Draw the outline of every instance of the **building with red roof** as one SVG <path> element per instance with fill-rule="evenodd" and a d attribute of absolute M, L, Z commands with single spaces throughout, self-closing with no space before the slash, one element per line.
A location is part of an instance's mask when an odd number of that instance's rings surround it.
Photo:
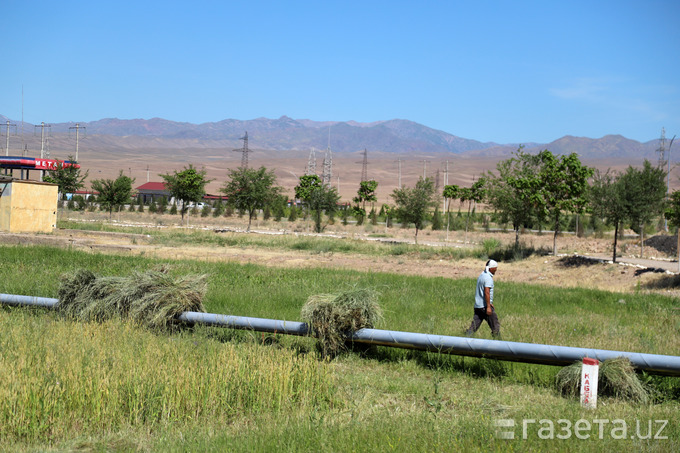
<path fill-rule="evenodd" d="M 167 190 L 165 182 L 148 182 L 136 188 L 138 201 L 140 201 L 145 204 L 149 204 L 154 201 L 160 201 L 161 198 L 165 197 L 169 202 L 171 198 L 171 193 Z"/>

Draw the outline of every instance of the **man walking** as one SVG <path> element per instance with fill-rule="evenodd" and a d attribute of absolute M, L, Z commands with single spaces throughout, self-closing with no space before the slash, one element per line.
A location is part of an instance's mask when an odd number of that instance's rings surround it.
<path fill-rule="evenodd" d="M 472 336 L 478 329 L 483 321 L 486 321 L 490 326 L 493 338 L 500 339 L 500 324 L 493 305 L 494 289 L 494 276 L 497 270 L 498 263 L 494 260 L 490 260 L 485 264 L 485 269 L 478 278 L 475 295 L 474 315 L 472 323 L 466 332 L 466 336 Z"/>

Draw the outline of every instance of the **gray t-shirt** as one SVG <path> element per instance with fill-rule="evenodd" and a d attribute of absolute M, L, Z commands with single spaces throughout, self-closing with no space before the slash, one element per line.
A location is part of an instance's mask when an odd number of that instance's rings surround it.
<path fill-rule="evenodd" d="M 494 289 L 494 285 L 493 274 L 486 270 L 479 275 L 477 282 L 475 297 L 475 308 L 486 308 L 484 293 L 485 288 L 490 288 L 490 300 L 493 305 Z"/>

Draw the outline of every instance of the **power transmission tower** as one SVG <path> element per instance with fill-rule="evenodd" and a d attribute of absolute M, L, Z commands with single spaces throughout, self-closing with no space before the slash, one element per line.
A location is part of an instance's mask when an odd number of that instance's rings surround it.
<path fill-rule="evenodd" d="M 666 147 L 665 149 L 666 144 L 665 129 L 663 126 L 662 128 L 661 136 L 659 140 L 659 148 L 655 151 L 658 153 L 659 157 L 658 163 L 658 167 L 662 169 L 666 166 Z"/>
<path fill-rule="evenodd" d="M 16 134 L 16 124 L 10 124 L 10 120 L 7 120 L 6 125 L 6 156 L 9 156 L 9 141 L 10 131 L 10 127 L 14 127 L 15 129 L 15 136 Z"/>
<path fill-rule="evenodd" d="M 248 134 L 246 130 L 245 135 L 245 136 L 239 139 L 244 141 L 243 147 L 238 149 L 235 149 L 232 151 L 241 152 L 242 154 L 241 168 L 247 168 L 248 166 L 248 154 L 251 152 L 248 147 Z"/>
<path fill-rule="evenodd" d="M 316 149 L 312 148 L 309 155 L 307 166 L 305 172 L 306 175 L 312 175 L 316 174 L 316 161 L 315 150 Z"/>
<path fill-rule="evenodd" d="M 362 167 L 361 182 L 367 181 L 368 180 L 367 173 L 367 167 L 368 163 L 367 154 L 367 150 L 366 147 L 363 153 L 363 161 L 361 162 L 355 162 L 357 163 L 361 163 Z"/>
<path fill-rule="evenodd" d="M 332 152 L 330 146 L 329 146 L 326 151 L 324 156 L 323 165 L 322 184 L 329 187 L 332 183 Z"/>
<path fill-rule="evenodd" d="M 80 126 L 77 122 L 75 127 L 69 127 L 69 130 L 74 129 L 76 130 L 76 146 L 75 161 L 78 162 L 79 142 L 79 129 L 86 129 L 86 127 L 84 126 Z"/>
<path fill-rule="evenodd" d="M 398 188 L 401 189 L 402 187 L 401 175 L 402 173 L 402 161 L 403 160 L 399 159 L 395 162 L 398 162 Z"/>
<path fill-rule="evenodd" d="M 322 185 L 330 187 L 332 183 L 332 152 L 330 144 L 330 128 L 329 126 L 328 137 L 328 143 L 327 148 L 325 152 L 323 161 L 322 180 Z"/>

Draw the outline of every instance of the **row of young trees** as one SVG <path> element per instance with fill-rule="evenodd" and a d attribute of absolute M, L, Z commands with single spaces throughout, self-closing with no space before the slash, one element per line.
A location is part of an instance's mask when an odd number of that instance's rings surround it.
<path fill-rule="evenodd" d="M 556 243 L 562 218 L 566 213 L 581 214 L 588 211 L 615 229 L 614 261 L 619 229 L 630 225 L 637 231 L 645 231 L 643 226 L 666 211 L 672 225 L 680 225 L 680 214 L 674 219 L 674 205 L 680 211 L 680 195 L 675 195 L 665 204 L 665 172 L 645 160 L 642 168 L 629 167 L 625 172 L 601 172 L 583 165 L 576 154 L 556 156 L 547 150 L 534 154 L 525 153 L 521 146 L 511 158 L 498 162 L 495 173 L 489 171 L 467 188 L 448 184 L 439 195 L 431 178 L 420 178 L 415 186 L 396 189 L 391 195 L 396 207 L 382 206 L 388 217 L 415 225 L 415 239 L 443 195 L 447 201 L 447 219 L 450 218 L 448 207 L 453 199 L 467 204 L 466 233 L 473 204 L 484 202 L 493 208 L 502 223 L 510 223 L 515 231 L 515 242 L 518 247 L 521 229 L 538 222 L 551 225 L 554 231 L 553 254 L 557 251 Z M 282 197 L 283 188 L 278 186 L 273 170 L 238 167 L 229 171 L 229 179 L 220 190 L 229 205 L 248 214 L 248 230 L 257 212 Z M 318 175 L 301 176 L 294 195 L 303 202 L 314 221 L 315 231 L 320 232 L 325 228 L 324 215 L 331 218 L 337 210 L 340 197 L 335 188 L 323 184 Z M 183 220 L 190 204 L 202 201 L 207 183 L 206 170 L 199 170 L 190 165 L 181 171 L 161 175 L 171 196 L 180 202 L 180 211 Z M 102 179 L 92 181 L 92 188 L 99 193 L 99 204 L 110 211 L 130 201 L 134 180 L 121 173 L 116 180 Z M 87 174 L 83 175 L 74 167 L 59 167 L 45 179 L 59 184 L 61 192 L 73 192 L 82 187 Z M 360 225 L 366 216 L 366 203 L 376 202 L 377 181 L 369 180 L 360 182 L 352 212 Z"/>

